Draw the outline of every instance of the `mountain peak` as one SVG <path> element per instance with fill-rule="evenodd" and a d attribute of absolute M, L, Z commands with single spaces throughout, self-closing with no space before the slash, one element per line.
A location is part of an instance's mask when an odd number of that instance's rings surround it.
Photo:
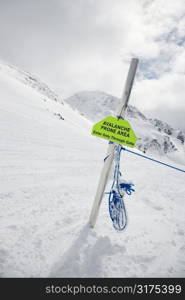
<path fill-rule="evenodd" d="M 86 117 L 92 121 L 97 121 L 109 115 L 115 115 L 115 112 L 120 102 L 119 98 L 104 92 L 102 91 L 97 90 L 93 91 L 83 91 L 76 93 L 70 97 L 64 100 L 68 103 L 69 103 L 72 108 L 77 110 L 83 115 L 88 116 Z M 127 114 L 129 118 L 135 118 L 143 120 L 147 119 L 136 107 L 129 105 L 127 110 Z"/>
<path fill-rule="evenodd" d="M 144 152 L 149 152 L 156 153 L 161 155 L 176 151 L 183 146 L 184 148 L 185 134 L 181 131 L 175 130 L 168 124 L 160 120 L 156 119 L 147 119 L 147 117 L 134 106 L 129 105 L 127 109 L 127 118 L 130 122 L 138 138 L 136 146 L 138 149 Z M 72 108 L 76 110 L 81 114 L 93 122 L 97 122 L 107 116 L 112 115 L 114 116 L 117 108 L 120 102 L 120 99 L 116 97 L 106 93 L 102 91 L 83 91 L 75 94 L 65 100 Z"/>

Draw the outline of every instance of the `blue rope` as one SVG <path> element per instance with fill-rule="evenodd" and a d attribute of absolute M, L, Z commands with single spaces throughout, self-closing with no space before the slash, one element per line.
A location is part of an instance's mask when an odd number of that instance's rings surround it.
<path fill-rule="evenodd" d="M 114 177 L 110 192 L 108 193 L 109 195 L 109 213 L 113 223 L 114 228 L 118 231 L 121 231 L 126 227 L 127 223 L 127 215 L 123 197 L 125 191 L 129 196 L 134 191 L 133 186 L 133 184 L 125 183 L 120 180 L 121 175 L 120 168 L 120 155 L 122 150 L 122 146 L 117 146 L 115 150 L 115 164 Z M 104 161 L 106 160 L 108 156 L 107 156 Z"/>
<path fill-rule="evenodd" d="M 185 172 L 185 170 L 184 170 L 180 168 L 175 167 L 171 165 L 165 163 L 149 157 L 138 153 L 127 149 L 123 147 L 121 147 L 121 150 L 127 151 L 128 152 L 142 157 L 147 159 L 158 163 L 174 169 L 182 172 Z"/>
<path fill-rule="evenodd" d="M 170 165 L 149 157 L 127 149 L 121 146 L 121 145 L 117 145 L 115 149 L 115 164 L 114 177 L 110 192 L 109 192 L 105 194 L 109 194 L 109 213 L 113 223 L 114 228 L 118 231 L 121 231 L 126 227 L 127 223 L 127 215 L 124 200 L 123 201 L 124 191 L 127 195 L 131 195 L 131 193 L 135 191 L 133 188 L 134 184 L 122 182 L 121 181 L 120 176 L 121 178 L 120 165 L 120 159 L 121 151 L 123 150 L 147 159 L 158 163 L 165 166 L 169 167 L 182 172 L 185 172 L 185 170 Z M 104 160 L 104 163 L 109 156 L 109 155 L 107 155 Z M 113 142 L 108 142 L 111 143 Z"/>

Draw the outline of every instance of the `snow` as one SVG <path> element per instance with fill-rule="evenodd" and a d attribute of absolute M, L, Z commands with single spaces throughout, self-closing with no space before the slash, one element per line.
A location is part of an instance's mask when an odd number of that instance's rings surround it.
<path fill-rule="evenodd" d="M 115 232 L 108 215 L 107 196 L 103 200 L 95 229 L 89 229 L 88 221 L 107 147 L 107 142 L 90 135 L 90 129 L 93 124 L 64 103 L 63 105 L 45 96 L 36 89 L 15 77 L 1 67 L 0 75 L 0 177 L 0 277 L 147 277 L 180 277 L 185 275 L 185 198 L 184 174 L 125 152 L 122 153 L 121 167 L 126 180 L 131 181 L 135 184 L 136 192 L 124 198 L 129 219 L 128 227 L 121 233 Z M 184 169 L 184 150 L 171 153 L 162 160 Z M 57 114 L 61 115 L 65 120 L 60 119 Z M 107 191 L 111 182 L 109 181 Z"/>

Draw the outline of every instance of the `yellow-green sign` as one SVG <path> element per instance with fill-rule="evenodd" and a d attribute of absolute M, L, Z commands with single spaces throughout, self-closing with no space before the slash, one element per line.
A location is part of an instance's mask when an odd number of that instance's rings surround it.
<path fill-rule="evenodd" d="M 93 126 L 92 131 L 92 135 L 120 144 L 122 144 L 130 147 L 134 147 L 137 140 L 137 138 L 131 126 L 127 120 L 119 119 L 115 117 L 109 116 L 104 119 Z"/>

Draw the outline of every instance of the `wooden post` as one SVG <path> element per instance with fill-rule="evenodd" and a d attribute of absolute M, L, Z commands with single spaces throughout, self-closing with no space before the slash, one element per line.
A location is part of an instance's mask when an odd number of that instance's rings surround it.
<path fill-rule="evenodd" d="M 98 186 L 93 205 L 90 216 L 89 223 L 90 227 L 94 228 L 96 221 L 97 217 L 101 203 L 102 199 L 104 195 L 105 189 L 108 179 L 112 165 L 114 157 L 114 150 L 117 145 L 115 143 L 113 144 L 108 144 L 107 157 L 107 158 L 104 163 L 101 173 Z M 121 100 L 120 104 L 117 110 L 116 116 L 119 118 L 123 118 L 124 119 L 132 87 L 138 63 L 138 59 L 134 57 L 131 61 L 129 70 L 126 82 L 125 87 Z"/>

